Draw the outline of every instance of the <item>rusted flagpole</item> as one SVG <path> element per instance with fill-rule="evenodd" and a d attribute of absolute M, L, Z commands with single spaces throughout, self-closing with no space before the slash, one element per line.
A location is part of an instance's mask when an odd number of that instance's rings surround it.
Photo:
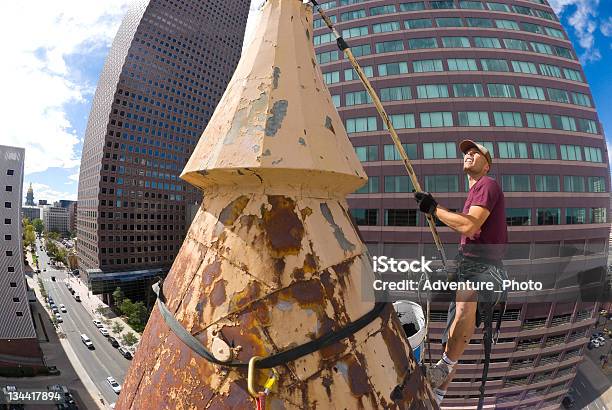
<path fill-rule="evenodd" d="M 384 308 L 361 328 L 337 342 L 274 366 L 279 378 L 262 400 L 265 408 L 280 409 L 409 409 L 437 409 L 391 305 L 375 304 L 372 288 L 374 277 L 366 248 L 350 218 L 345 197 L 368 180 L 355 154 L 317 66 L 311 39 L 312 11 L 299 0 L 269 0 L 263 9 L 258 32 L 242 59 L 181 177 L 204 191 L 203 202 L 163 287 L 166 303 L 155 308 L 151 316 L 117 402 L 116 409 L 254 409 L 256 399 L 248 392 L 246 367 L 228 367 L 214 363 L 199 354 L 172 330 L 158 307 L 162 306 L 217 360 L 243 364 L 251 362 L 253 357 L 272 358 L 293 348 L 301 348 L 355 325 L 380 305 Z M 251 380 L 256 392 L 263 391 L 271 370 L 253 368 Z"/>

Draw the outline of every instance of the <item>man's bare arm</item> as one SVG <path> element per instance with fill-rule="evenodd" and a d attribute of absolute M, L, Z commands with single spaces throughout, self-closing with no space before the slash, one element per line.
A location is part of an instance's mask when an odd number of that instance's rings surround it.
<path fill-rule="evenodd" d="M 454 230 L 468 237 L 473 236 L 482 226 L 490 214 L 490 212 L 487 208 L 480 206 L 471 206 L 469 210 L 468 214 L 452 212 L 438 204 L 435 215 L 438 219 Z"/>

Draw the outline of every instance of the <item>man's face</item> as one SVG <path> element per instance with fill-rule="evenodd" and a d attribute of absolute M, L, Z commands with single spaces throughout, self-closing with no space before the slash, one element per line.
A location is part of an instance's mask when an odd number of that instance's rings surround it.
<path fill-rule="evenodd" d="M 489 169 L 489 165 L 487 160 L 485 156 L 476 148 L 472 147 L 464 154 L 464 160 L 463 167 L 464 173 L 475 176 L 482 175 L 486 174 Z"/>

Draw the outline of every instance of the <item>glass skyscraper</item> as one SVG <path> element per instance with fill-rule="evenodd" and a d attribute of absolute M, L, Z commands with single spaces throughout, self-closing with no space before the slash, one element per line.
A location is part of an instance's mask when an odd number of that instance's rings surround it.
<path fill-rule="evenodd" d="M 465 0 L 425 1 L 337 0 L 321 4 L 355 53 L 388 111 L 425 190 L 430 191 L 443 206 L 460 211 L 467 195 L 467 181 L 462 172 L 458 142 L 467 137 L 486 145 L 493 156 L 492 175 L 504 189 L 510 245 L 505 264 L 510 273 L 521 280 L 539 280 L 552 289 L 550 302 L 528 303 L 513 293 L 503 320 L 500 338 L 493 351 L 484 403 L 500 409 L 557 408 L 574 377 L 598 311 L 596 300 L 577 301 L 576 272 L 582 272 L 580 286 L 597 287 L 603 283 L 610 226 L 608 222 L 610 174 L 605 140 L 586 78 L 568 37 L 546 0 Z M 354 70 L 335 44 L 335 40 L 319 16 L 315 15 L 313 39 L 322 73 L 360 160 L 369 176 L 368 184 L 349 197 L 349 205 L 372 254 L 400 258 L 437 257 L 430 231 L 416 208 L 411 184 L 395 148 Z M 443 407 L 476 408 L 483 360 L 482 337 L 477 331 L 460 363 L 459 370 L 445 397 Z M 441 353 L 440 339 L 446 320 L 446 305 L 433 306 L 431 329 L 433 357 L 437 360 Z M 438 228 L 451 258 L 460 237 L 446 227 Z"/>

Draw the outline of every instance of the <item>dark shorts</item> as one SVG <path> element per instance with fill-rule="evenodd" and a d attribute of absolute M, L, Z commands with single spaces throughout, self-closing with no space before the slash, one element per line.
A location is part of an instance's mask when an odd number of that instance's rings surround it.
<path fill-rule="evenodd" d="M 502 289 L 503 280 L 508 280 L 507 273 L 501 264 L 486 263 L 465 258 L 458 260 L 457 266 L 456 281 L 461 282 L 471 281 L 472 282 L 489 282 L 493 283 L 493 290 L 481 290 L 477 292 L 476 328 L 479 327 L 481 322 L 486 318 L 485 314 L 488 313 L 492 316 L 492 312 L 494 308 L 507 300 L 507 292 Z M 442 338 L 442 344 L 445 345 L 448 339 L 451 326 L 455 318 L 456 302 L 452 301 L 449 306 L 447 320 L 447 325 Z"/>

